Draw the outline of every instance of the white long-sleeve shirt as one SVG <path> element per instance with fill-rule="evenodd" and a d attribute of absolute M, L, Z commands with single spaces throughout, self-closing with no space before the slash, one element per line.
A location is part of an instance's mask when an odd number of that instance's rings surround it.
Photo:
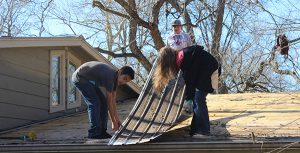
<path fill-rule="evenodd" d="M 167 46 L 172 48 L 176 50 L 180 50 L 181 49 L 192 45 L 192 41 L 189 35 L 183 32 L 178 33 L 180 34 L 175 34 L 173 31 L 170 35 L 169 37 L 168 35 L 167 42 Z"/>

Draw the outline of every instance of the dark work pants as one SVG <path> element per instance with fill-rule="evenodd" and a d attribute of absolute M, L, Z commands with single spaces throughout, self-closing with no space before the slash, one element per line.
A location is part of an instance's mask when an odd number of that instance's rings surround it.
<path fill-rule="evenodd" d="M 107 129 L 108 111 L 106 98 L 105 97 L 98 86 L 85 79 L 81 78 L 78 82 L 74 82 L 75 86 L 78 88 L 84 98 L 86 105 L 87 103 L 90 126 L 90 127 L 88 131 L 88 136 L 91 137 L 97 136 L 101 135 L 105 133 Z"/>
<path fill-rule="evenodd" d="M 206 97 L 208 93 L 198 90 L 196 90 L 196 91 L 193 103 L 193 108 L 194 114 L 192 119 L 191 128 L 191 133 L 210 133 L 210 125 L 208 112 L 206 100 Z"/>

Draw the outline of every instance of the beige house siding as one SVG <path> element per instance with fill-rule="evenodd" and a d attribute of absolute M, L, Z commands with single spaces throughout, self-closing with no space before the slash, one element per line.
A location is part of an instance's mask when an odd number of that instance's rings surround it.
<path fill-rule="evenodd" d="M 66 49 L 63 47 L 53 47 L 49 48 L 45 47 L 28 47 L 26 48 L 1 48 L 0 51 L 0 104 L 0 131 L 6 130 L 11 128 L 36 122 L 60 116 L 64 114 L 75 112 L 76 109 L 72 109 L 49 114 L 49 84 L 50 50 L 59 50 Z M 82 102 L 81 109 L 85 109 L 84 103 Z"/>
<path fill-rule="evenodd" d="M 1 79 L 0 89 L 2 89 L 10 92 L 14 92 L 20 94 L 29 95 L 33 97 L 37 97 L 45 99 L 46 101 L 49 96 L 48 92 L 49 90 L 49 55 L 47 50 L 39 48 L 19 48 L 15 49 L 1 49 L 0 54 L 0 61 L 1 65 L 0 70 L 0 81 Z M 1 91 L 1 97 L 5 95 Z M 11 94 L 12 97 L 15 94 Z"/>
<path fill-rule="evenodd" d="M 10 128 L 24 124 L 27 124 L 42 119 L 46 116 L 48 116 L 49 97 L 48 93 L 49 83 L 49 77 L 48 58 L 49 58 L 47 50 L 43 50 L 42 48 L 10 48 L 8 49 L 1 49 L 0 54 L 0 65 L 1 63 L 0 72 L 0 113 L 0 122 L 6 124 L 1 124 L 0 127 L 1 130 Z"/>
<path fill-rule="evenodd" d="M 7 129 L 24 124 L 27 124 L 39 120 L 43 119 L 48 116 L 49 96 L 48 92 L 49 90 L 49 69 L 48 67 L 49 55 L 47 50 L 40 48 L 6 48 L 0 50 L 0 65 L 1 63 L 0 72 L 0 113 L 0 122 L 6 124 L 0 124 L 0 129 L 2 130 Z"/>

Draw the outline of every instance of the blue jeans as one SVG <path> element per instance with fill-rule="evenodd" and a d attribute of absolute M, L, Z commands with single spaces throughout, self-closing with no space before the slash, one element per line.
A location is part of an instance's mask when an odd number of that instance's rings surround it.
<path fill-rule="evenodd" d="M 106 133 L 107 127 L 108 113 L 107 102 L 105 97 L 98 86 L 85 79 L 81 78 L 78 82 L 73 82 L 74 84 L 81 93 L 84 98 L 86 105 L 87 103 L 87 108 L 89 117 L 90 127 L 88 131 L 88 136 L 90 137 L 99 136 Z"/>
<path fill-rule="evenodd" d="M 193 104 L 193 108 L 194 114 L 192 119 L 191 128 L 191 134 L 198 133 L 206 133 L 206 134 L 210 133 L 210 125 L 208 111 L 206 101 L 206 97 L 208 93 L 198 90 L 196 90 L 196 91 Z"/>

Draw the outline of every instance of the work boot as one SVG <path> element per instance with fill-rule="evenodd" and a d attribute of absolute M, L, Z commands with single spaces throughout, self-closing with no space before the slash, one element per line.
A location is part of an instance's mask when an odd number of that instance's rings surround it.
<path fill-rule="evenodd" d="M 106 132 L 100 135 L 92 136 L 88 136 L 89 139 L 110 139 L 112 136 Z"/>

